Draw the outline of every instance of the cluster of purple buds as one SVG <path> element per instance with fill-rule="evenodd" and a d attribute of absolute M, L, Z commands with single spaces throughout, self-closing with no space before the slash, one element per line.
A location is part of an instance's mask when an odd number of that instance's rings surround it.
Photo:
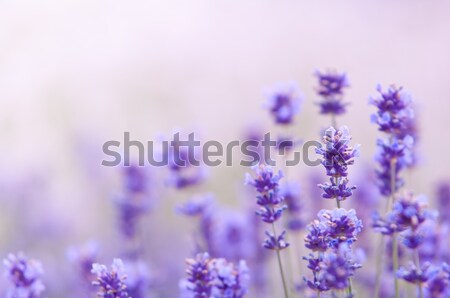
<path fill-rule="evenodd" d="M 186 271 L 188 277 L 180 282 L 181 298 L 241 298 L 245 296 L 248 290 L 249 274 L 245 261 L 240 261 L 238 265 L 228 262 L 224 259 L 218 259 L 210 258 L 209 253 L 202 253 L 197 255 L 195 259 L 186 259 L 188 267 Z"/>
<path fill-rule="evenodd" d="M 363 226 L 361 220 L 357 217 L 354 209 L 348 210 L 341 208 L 337 208 L 333 210 L 322 209 L 318 214 L 318 220 L 314 220 L 307 228 L 308 232 L 304 238 L 306 247 L 314 252 L 323 252 L 331 248 L 337 248 L 343 243 L 349 246 L 357 240 L 357 236 L 361 231 Z"/>
<path fill-rule="evenodd" d="M 4 260 L 5 274 L 10 284 L 6 297 L 10 298 L 14 298 L 18 297 L 22 298 L 38 298 L 42 297 L 42 292 L 46 289 L 41 279 L 42 274 L 43 276 L 43 271 L 41 263 L 37 260 L 29 259 L 22 253 L 18 253 L 17 255 L 11 254 Z"/>
<path fill-rule="evenodd" d="M 308 263 L 307 267 L 311 270 L 313 277 L 312 279 L 303 278 L 305 281 L 308 287 L 313 290 L 319 292 L 325 292 L 331 290 L 343 290 L 349 286 L 349 279 L 354 276 L 355 270 L 362 266 L 353 259 L 353 255 L 348 245 L 342 244 L 335 250 L 333 250 L 320 254 L 316 257 L 312 254 L 304 258 Z"/>
<path fill-rule="evenodd" d="M 324 190 L 323 198 L 331 199 L 335 199 L 338 201 L 342 201 L 351 196 L 353 191 L 357 187 L 353 186 L 351 187 L 347 186 L 348 182 L 347 176 L 348 174 L 348 166 L 354 164 L 354 160 L 359 154 L 359 144 L 354 148 L 348 145 L 351 139 L 348 128 L 344 126 L 337 131 L 332 127 L 328 128 L 325 132 L 323 139 L 324 146 L 322 147 L 316 148 L 316 153 L 322 156 L 322 165 L 326 168 L 326 173 L 330 178 L 330 183 L 321 184 L 317 185 Z"/>
<path fill-rule="evenodd" d="M 294 120 L 294 116 L 299 112 L 300 106 L 302 99 L 299 93 L 298 89 L 296 85 L 292 83 L 288 84 L 282 85 L 276 87 L 275 90 L 270 93 L 268 100 L 268 108 L 270 112 L 273 117 L 276 124 L 283 125 L 288 125 L 292 124 Z"/>
<path fill-rule="evenodd" d="M 425 198 L 421 197 L 416 197 L 411 194 L 405 194 L 405 195 L 396 200 L 391 211 L 383 218 L 376 212 L 373 214 L 372 223 L 373 228 L 384 235 L 393 235 L 394 233 L 403 232 L 409 228 L 413 231 L 417 231 L 417 229 L 425 220 L 429 216 L 429 212 L 425 208 Z M 410 240 L 412 242 L 416 241 Z"/>
<path fill-rule="evenodd" d="M 169 175 L 168 184 L 178 189 L 184 189 L 188 187 L 196 186 L 206 178 L 205 171 L 200 162 L 200 152 L 195 148 L 192 150 L 192 147 L 182 146 L 176 141 L 171 141 L 171 145 L 163 152 L 164 156 L 168 163 Z"/>
<path fill-rule="evenodd" d="M 152 202 L 150 196 L 148 170 L 145 168 L 132 165 L 124 168 L 123 181 L 124 184 L 123 191 L 114 198 L 114 201 L 118 207 L 120 228 L 123 235 L 127 238 L 132 238 L 136 235 L 137 223 L 140 217 L 150 210 Z"/>
<path fill-rule="evenodd" d="M 284 201 L 287 206 L 287 214 L 288 218 L 287 223 L 287 229 L 293 231 L 297 231 L 302 230 L 305 225 L 302 215 L 302 211 L 303 207 L 300 201 L 301 197 L 300 187 L 298 183 L 290 182 L 283 184 L 280 191 L 282 196 L 284 199 Z"/>
<path fill-rule="evenodd" d="M 379 130 L 388 134 L 387 140 L 379 140 L 378 145 L 379 151 L 376 158 L 380 165 L 377 175 L 379 180 L 379 185 L 380 191 L 383 195 L 388 196 L 395 192 L 403 185 L 403 181 L 399 176 L 399 172 L 406 167 L 410 167 L 415 161 L 412 150 L 413 148 L 414 138 L 417 134 L 414 125 L 410 125 L 414 120 L 414 113 L 412 107 L 412 102 L 410 96 L 400 88 L 394 86 L 390 86 L 387 91 L 383 91 L 381 86 L 377 86 L 378 96 L 370 98 L 370 103 L 378 108 L 377 112 L 372 115 L 372 121 L 378 125 Z M 394 181 L 394 186 L 391 185 L 391 181 Z"/>
<path fill-rule="evenodd" d="M 345 73 L 339 73 L 335 71 L 328 71 L 323 73 L 316 71 L 315 75 L 317 76 L 318 82 L 317 92 L 320 97 L 322 97 L 322 101 L 317 104 L 321 107 L 320 114 L 327 114 L 338 115 L 342 114 L 346 112 L 346 106 L 349 104 L 343 102 L 344 92 L 344 88 L 349 87 L 349 82 L 347 77 Z"/>
<path fill-rule="evenodd" d="M 282 217 L 283 211 L 288 208 L 284 203 L 284 199 L 280 192 L 279 182 L 283 175 L 280 170 L 276 175 L 270 166 L 260 165 L 255 168 L 256 178 L 252 178 L 248 173 L 246 176 L 246 183 L 254 187 L 258 193 L 257 197 L 257 203 L 261 208 L 255 213 L 260 216 L 263 221 L 270 224 L 273 224 Z M 285 242 L 284 238 L 285 234 L 284 232 L 277 236 L 268 232 L 265 233 L 269 236 L 264 243 L 264 246 L 269 249 L 280 250 L 286 248 L 289 244 Z"/>
<path fill-rule="evenodd" d="M 96 275 L 96 280 L 92 282 L 92 285 L 98 288 L 97 296 L 107 298 L 130 298 L 125 282 L 126 276 L 123 262 L 119 259 L 114 259 L 112 264 L 109 269 L 104 265 L 96 263 L 92 264 L 92 273 Z"/>

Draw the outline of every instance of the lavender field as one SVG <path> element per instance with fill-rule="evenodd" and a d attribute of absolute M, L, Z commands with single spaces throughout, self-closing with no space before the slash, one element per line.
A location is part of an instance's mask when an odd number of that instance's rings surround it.
<path fill-rule="evenodd" d="M 73 298 L 77 297 L 136 298 L 369 298 L 450 297 L 450 182 L 447 129 L 450 87 L 450 3 L 443 1 L 293 1 L 103 1 L 0 1 L 0 255 L 1 261 L 0 298 Z"/>

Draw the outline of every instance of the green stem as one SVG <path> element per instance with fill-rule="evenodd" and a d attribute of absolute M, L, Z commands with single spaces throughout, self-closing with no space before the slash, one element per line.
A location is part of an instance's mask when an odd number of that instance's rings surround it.
<path fill-rule="evenodd" d="M 279 268 L 283 286 L 284 294 L 285 298 L 289 298 L 289 296 L 286 282 L 281 258 L 280 249 L 277 247 L 276 251 Z M 277 239 L 277 235 L 275 225 L 276 224 L 272 223 L 272 227 L 275 239 Z"/>
<path fill-rule="evenodd" d="M 353 297 L 352 284 L 352 279 L 350 278 L 348 278 L 348 282 L 349 284 L 347 289 L 348 295 L 348 297 Z"/>
<path fill-rule="evenodd" d="M 379 245 L 377 249 L 376 271 L 376 276 L 375 285 L 374 296 L 375 298 L 379 298 L 380 287 L 381 279 L 381 273 L 383 266 L 383 261 L 385 242 L 385 238 L 382 234 L 381 237 Z"/>
<path fill-rule="evenodd" d="M 391 236 L 393 237 L 392 242 L 392 249 L 393 269 L 394 276 L 395 292 L 395 298 L 399 298 L 399 286 L 398 279 L 396 275 L 398 270 L 398 251 L 397 236 L 395 233 Z"/>

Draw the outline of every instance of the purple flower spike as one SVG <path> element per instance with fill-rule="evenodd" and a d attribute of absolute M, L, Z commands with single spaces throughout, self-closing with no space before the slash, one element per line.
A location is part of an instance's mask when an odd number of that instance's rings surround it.
<path fill-rule="evenodd" d="M 191 298 L 202 298 L 211 297 L 215 276 L 213 264 L 214 260 L 210 258 L 208 253 L 203 253 L 197 255 L 195 259 L 187 259 L 186 261 L 188 268 L 186 271 L 188 277 L 185 284 L 183 286 L 187 292 L 192 294 Z"/>
<path fill-rule="evenodd" d="M 343 102 L 344 88 L 349 87 L 349 82 L 345 73 L 339 73 L 335 71 L 329 71 L 322 73 L 318 71 L 314 74 L 318 77 L 318 81 L 317 94 L 324 99 L 318 103 L 321 109 L 320 114 L 333 114 L 338 115 L 342 114 L 346 112 L 346 106 L 349 104 Z"/>
<path fill-rule="evenodd" d="M 325 168 L 328 176 L 335 177 L 346 177 L 347 175 L 348 166 L 353 164 L 355 157 L 359 156 L 359 144 L 354 148 L 350 147 L 349 143 L 351 139 L 348 128 L 344 126 L 337 131 L 332 127 L 328 128 L 325 132 L 323 139 L 324 146 L 321 148 L 316 148 L 316 153 L 323 156 L 322 164 Z"/>
<path fill-rule="evenodd" d="M 126 278 L 124 267 L 122 260 L 118 259 L 114 259 L 112 264 L 109 269 L 104 265 L 96 263 L 92 264 L 92 273 L 96 275 L 96 280 L 92 284 L 98 288 L 97 294 L 99 297 L 110 298 L 126 298 L 130 297 L 127 291 L 127 288 L 124 282 Z"/>
<path fill-rule="evenodd" d="M 5 274 L 11 285 L 8 291 L 8 297 L 40 298 L 42 293 L 45 289 L 45 287 L 41 280 L 41 276 L 43 275 L 43 271 L 41 263 L 35 260 L 29 259 L 21 253 L 16 254 L 18 255 L 11 254 L 4 260 Z"/>
<path fill-rule="evenodd" d="M 409 262 L 408 268 L 402 267 L 397 271 L 397 277 L 398 277 L 410 283 L 415 284 L 422 284 L 429 280 L 429 278 L 438 272 L 438 269 L 432 266 L 427 262 L 423 264 L 419 269 L 413 262 Z"/>
<path fill-rule="evenodd" d="M 216 278 L 215 287 L 213 291 L 213 297 L 222 298 L 241 298 L 245 296 L 248 291 L 249 275 L 249 271 L 245 262 L 241 260 L 237 266 L 232 263 L 227 262 L 225 259 L 219 259 L 215 261 Z"/>
<path fill-rule="evenodd" d="M 357 218 L 356 213 L 354 209 L 348 210 L 341 208 L 337 209 L 331 210 L 321 210 L 318 214 L 319 219 L 326 227 L 326 233 L 328 241 L 330 246 L 334 247 L 338 247 L 342 243 L 350 244 L 357 240 L 357 236 L 361 231 L 363 226 L 361 220 Z"/>
<path fill-rule="evenodd" d="M 379 84 L 377 88 L 379 95 L 371 98 L 369 102 L 378 108 L 378 112 L 372 115 L 372 121 L 379 125 L 379 130 L 398 136 L 402 136 L 407 135 L 409 120 L 415 116 L 411 107 L 412 101 L 410 96 L 404 91 L 402 87 L 391 86 L 384 92 Z"/>
<path fill-rule="evenodd" d="M 323 198 L 328 199 L 336 199 L 340 201 L 344 201 L 345 200 L 353 194 L 353 190 L 355 190 L 356 186 L 349 187 L 347 186 L 348 182 L 348 178 L 339 178 L 337 183 L 337 186 L 335 180 L 336 179 L 330 178 L 330 183 L 321 184 L 317 185 L 325 192 L 322 195 Z"/>
<path fill-rule="evenodd" d="M 285 241 L 286 231 L 283 231 L 280 235 L 276 237 L 272 234 L 266 231 L 265 234 L 266 232 L 267 237 L 263 244 L 264 247 L 271 250 L 281 250 L 287 248 L 290 244 Z"/>
<path fill-rule="evenodd" d="M 274 119 L 277 124 L 283 125 L 287 125 L 292 124 L 294 120 L 294 116 L 299 112 L 299 109 L 302 99 L 298 94 L 298 88 L 293 84 L 287 84 L 283 86 L 279 86 L 271 93 L 269 97 L 268 108 Z"/>
<path fill-rule="evenodd" d="M 327 240 L 327 227 L 322 223 L 317 220 L 316 220 L 307 226 L 308 233 L 305 237 L 305 247 L 309 249 L 314 252 L 319 251 L 319 252 L 323 252 L 327 250 L 328 246 L 329 246 Z"/>

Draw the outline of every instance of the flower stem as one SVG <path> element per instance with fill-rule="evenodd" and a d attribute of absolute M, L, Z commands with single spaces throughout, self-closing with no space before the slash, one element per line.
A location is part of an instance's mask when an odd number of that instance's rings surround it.
<path fill-rule="evenodd" d="M 397 235 L 394 233 L 392 236 L 392 249 L 393 269 L 394 276 L 395 292 L 395 298 L 399 298 L 399 288 L 398 279 L 396 274 L 398 270 L 398 250 Z"/>
<path fill-rule="evenodd" d="M 385 239 L 384 235 L 381 235 L 381 237 L 379 245 L 377 249 L 376 271 L 375 287 L 374 294 L 374 298 L 379 298 L 380 287 L 381 279 L 381 274 L 383 266 L 383 260 L 385 243 Z"/>
<path fill-rule="evenodd" d="M 280 249 L 277 247 L 276 251 L 279 268 L 283 286 L 284 294 L 285 298 L 289 298 L 289 295 L 286 282 L 281 258 Z M 276 224 L 272 223 L 273 234 L 274 234 L 275 239 L 277 239 L 277 235 L 275 225 Z"/>
<path fill-rule="evenodd" d="M 352 284 L 352 280 L 349 276 L 348 281 L 349 284 L 347 289 L 348 295 L 349 298 L 353 297 Z"/>

